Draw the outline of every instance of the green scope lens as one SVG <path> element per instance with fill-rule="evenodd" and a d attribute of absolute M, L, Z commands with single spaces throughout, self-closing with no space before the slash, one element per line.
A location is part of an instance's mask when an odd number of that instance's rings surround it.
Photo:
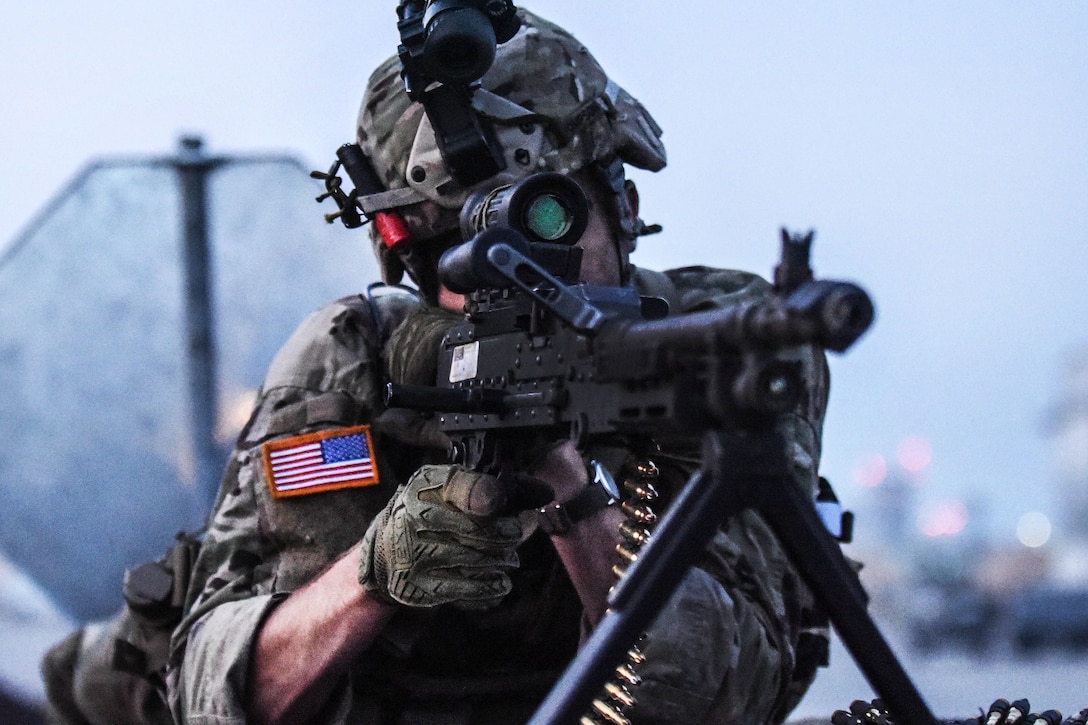
<path fill-rule="evenodd" d="M 544 193 L 536 197 L 526 205 L 524 216 L 525 228 L 532 234 L 545 241 L 554 241 L 560 239 L 570 231 L 574 220 L 573 215 L 562 199 L 552 193 Z"/>

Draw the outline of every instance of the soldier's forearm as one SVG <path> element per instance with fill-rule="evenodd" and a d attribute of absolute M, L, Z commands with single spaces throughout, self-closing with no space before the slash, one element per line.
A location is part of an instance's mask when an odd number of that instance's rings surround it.
<path fill-rule="evenodd" d="M 615 548 L 619 540 L 619 528 L 624 519 L 623 514 L 615 507 L 608 507 L 579 522 L 562 534 L 550 538 L 577 592 L 589 623 L 595 625 L 606 612 L 608 592 L 615 582 L 615 576 L 612 570 L 616 557 Z"/>
<path fill-rule="evenodd" d="M 253 652 L 247 691 L 248 713 L 253 721 L 264 725 L 307 722 L 320 712 L 355 658 L 370 647 L 396 610 L 396 606 L 375 600 L 364 591 L 358 582 L 359 547 L 355 546 L 315 579 L 291 595 L 269 615 L 259 631 Z"/>
<path fill-rule="evenodd" d="M 619 540 L 619 528 L 624 516 L 614 508 L 603 508 L 558 534 L 551 536 L 552 543 L 569 576 L 582 603 L 586 618 L 594 625 L 606 611 L 608 591 L 615 581 L 612 567 L 616 557 L 615 548 Z M 568 441 L 552 450 L 532 473 L 552 487 L 556 503 L 565 504 L 591 485 L 584 461 L 573 444 Z"/>

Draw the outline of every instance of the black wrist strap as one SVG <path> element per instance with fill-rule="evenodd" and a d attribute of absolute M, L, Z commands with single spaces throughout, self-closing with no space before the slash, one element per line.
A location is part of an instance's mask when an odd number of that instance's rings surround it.
<path fill-rule="evenodd" d="M 537 509 L 537 518 L 540 528 L 549 535 L 558 535 L 564 533 L 577 523 L 587 518 L 603 508 L 616 501 L 602 486 L 592 483 L 572 499 L 563 504 L 555 503 L 550 503 L 543 507 Z"/>

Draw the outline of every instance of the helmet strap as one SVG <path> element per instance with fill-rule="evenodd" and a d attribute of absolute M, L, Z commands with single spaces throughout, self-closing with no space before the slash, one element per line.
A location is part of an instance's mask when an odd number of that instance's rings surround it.
<path fill-rule="evenodd" d="M 634 251 L 637 238 L 644 226 L 638 215 L 638 195 L 633 183 L 625 178 L 624 163 L 616 156 L 608 161 L 594 161 L 588 168 L 607 194 L 607 215 L 615 233 L 622 285 L 627 284 L 631 276 L 630 254 Z"/>

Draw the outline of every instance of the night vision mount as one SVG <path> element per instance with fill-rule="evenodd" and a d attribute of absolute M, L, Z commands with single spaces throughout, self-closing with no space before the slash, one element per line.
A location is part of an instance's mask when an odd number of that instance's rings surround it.
<path fill-rule="evenodd" d="M 472 107 L 472 95 L 478 82 L 491 66 L 496 54 L 496 46 L 509 40 L 516 34 L 521 24 L 511 0 L 402 0 L 397 8 L 398 26 L 401 42 L 398 50 L 406 92 L 411 99 L 422 104 L 435 132 L 436 143 L 444 161 L 454 179 L 463 186 L 470 186 L 503 170 L 506 165 L 491 124 Z"/>
<path fill-rule="evenodd" d="M 472 98 L 481 78 L 494 62 L 497 45 L 509 41 L 522 25 L 511 0 L 402 0 L 397 7 L 398 25 L 401 41 L 398 50 L 405 90 L 410 99 L 422 104 L 432 127 L 439 152 L 453 179 L 466 188 L 493 176 L 506 168 L 506 161 L 490 121 L 473 108 Z M 345 144 L 336 151 L 337 159 L 327 172 L 315 171 L 311 176 L 324 182 L 326 190 L 317 200 L 333 199 L 339 210 L 325 216 L 330 223 L 338 219 L 349 228 L 356 228 L 368 221 L 375 221 L 386 248 L 403 249 L 412 236 L 406 223 L 393 209 L 366 211 L 359 200 L 386 190 L 359 144 Z M 340 177 L 342 168 L 356 187 L 348 192 Z"/>

